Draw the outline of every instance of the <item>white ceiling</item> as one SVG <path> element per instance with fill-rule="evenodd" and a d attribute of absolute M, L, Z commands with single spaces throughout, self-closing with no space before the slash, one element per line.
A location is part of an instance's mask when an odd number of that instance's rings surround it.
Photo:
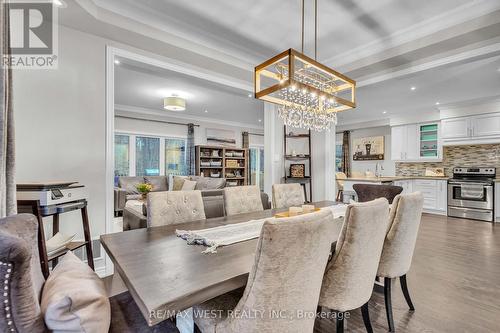
<path fill-rule="evenodd" d="M 263 114 L 263 102 L 247 96 L 250 92 L 164 69 L 122 58 L 118 58 L 121 63 L 115 67 L 115 102 L 116 108 L 125 111 L 143 112 L 158 115 L 174 117 L 184 117 L 218 119 L 235 123 L 248 124 L 252 126 L 262 126 Z M 175 95 L 186 99 L 186 110 L 182 112 L 163 110 L 163 97 Z"/>
<path fill-rule="evenodd" d="M 428 1 L 402 0 L 319 0 L 319 60 L 324 63 L 346 74 L 358 82 L 357 98 L 358 108 L 340 115 L 340 123 L 363 122 L 419 112 L 435 112 L 435 102 L 449 103 L 500 94 L 500 76 L 498 58 L 500 54 L 500 0 L 450 0 Z M 261 0 L 245 1 L 223 0 L 76 0 L 60 13 L 60 22 L 64 25 L 108 38 L 167 57 L 178 58 L 189 51 L 189 60 L 202 62 L 201 68 L 234 78 L 239 87 L 246 86 L 251 90 L 253 66 L 290 47 L 300 49 L 300 0 Z M 125 67 L 116 73 L 124 78 L 117 86 L 117 102 L 147 109 L 161 109 L 161 96 L 150 92 L 175 86 L 179 89 L 191 90 L 192 100 L 188 100 L 188 114 L 198 115 L 206 108 L 214 119 L 236 119 L 243 122 L 254 122 L 262 117 L 262 106 L 249 101 L 245 96 L 248 92 L 227 91 L 227 87 L 214 85 L 194 78 L 179 77 L 176 73 Z M 306 54 L 311 55 L 313 35 L 313 0 L 306 0 Z M 225 96 L 230 102 L 218 103 Z M 414 91 L 410 90 L 411 85 L 418 88 Z M 250 111 L 257 105 L 258 111 Z"/>

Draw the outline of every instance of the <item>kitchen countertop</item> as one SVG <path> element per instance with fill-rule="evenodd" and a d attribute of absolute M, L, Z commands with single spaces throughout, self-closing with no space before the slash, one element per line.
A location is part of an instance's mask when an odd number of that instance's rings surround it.
<path fill-rule="evenodd" d="M 383 176 L 381 177 L 349 177 L 343 180 L 348 181 L 352 181 L 375 182 L 389 182 L 403 180 L 423 179 L 440 180 L 447 180 L 450 178 L 445 176 L 444 177 L 434 176 Z M 495 180 L 500 182 L 500 179 Z M 339 179 L 340 182 L 343 179 Z"/>

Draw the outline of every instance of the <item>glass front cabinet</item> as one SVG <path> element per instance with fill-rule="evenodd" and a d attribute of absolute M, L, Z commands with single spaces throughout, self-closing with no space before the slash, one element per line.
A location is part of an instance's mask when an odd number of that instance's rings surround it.
<path fill-rule="evenodd" d="M 418 141 L 419 159 L 432 160 L 441 160 L 441 147 L 439 133 L 439 123 L 431 123 L 429 124 L 418 124 Z"/>

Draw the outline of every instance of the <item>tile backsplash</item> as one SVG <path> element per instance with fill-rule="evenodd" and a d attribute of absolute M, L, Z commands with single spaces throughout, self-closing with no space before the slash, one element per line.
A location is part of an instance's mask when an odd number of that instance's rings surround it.
<path fill-rule="evenodd" d="M 427 167 L 443 167 L 446 175 L 447 176 L 451 177 L 453 167 L 496 167 L 497 178 L 500 178 L 500 144 L 488 144 L 484 145 L 449 146 L 443 148 L 443 162 L 396 162 L 396 176 L 423 176 Z"/>

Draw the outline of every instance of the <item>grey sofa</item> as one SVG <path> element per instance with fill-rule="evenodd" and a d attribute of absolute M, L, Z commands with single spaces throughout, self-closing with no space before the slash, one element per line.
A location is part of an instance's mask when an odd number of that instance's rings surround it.
<path fill-rule="evenodd" d="M 213 190 L 201 190 L 206 218 L 210 218 L 221 217 L 225 215 L 223 191 L 222 189 L 217 189 Z M 147 228 L 147 221 L 146 210 L 144 206 L 137 207 L 125 207 L 123 211 L 123 231 L 143 228 Z M 261 191 L 261 196 L 262 204 L 264 209 L 271 209 L 271 204 L 268 195 Z"/>
<path fill-rule="evenodd" d="M 152 192 L 165 191 L 169 190 L 168 176 L 122 176 L 118 178 L 118 186 L 114 188 L 114 212 L 116 217 L 123 212 L 128 200 L 138 200 L 141 196 L 136 188 L 137 184 L 146 183 L 153 185 Z M 195 189 L 203 191 L 221 189 L 225 187 L 227 181 L 223 178 L 214 178 L 195 176 L 186 176 L 187 179 L 197 182 Z"/>

